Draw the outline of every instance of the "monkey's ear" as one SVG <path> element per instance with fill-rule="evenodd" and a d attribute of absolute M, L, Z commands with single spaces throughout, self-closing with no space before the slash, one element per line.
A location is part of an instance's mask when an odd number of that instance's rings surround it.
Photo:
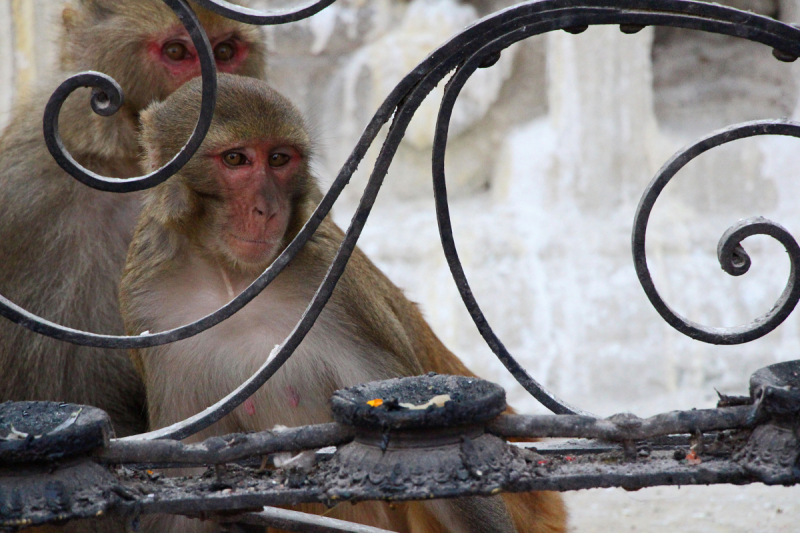
<path fill-rule="evenodd" d="M 179 223 L 191 215 L 193 208 L 192 193 L 180 175 L 175 175 L 155 189 L 154 204 L 155 208 L 153 212 L 156 219 L 161 225 L 169 225 Z M 159 147 L 163 144 L 163 140 L 159 138 L 159 130 L 157 126 L 157 113 L 164 107 L 162 102 L 154 102 L 145 109 L 140 115 L 140 143 L 144 150 L 144 166 L 148 172 L 156 170 L 163 164 L 164 155 Z"/>
<path fill-rule="evenodd" d="M 67 3 L 64 7 L 62 13 L 62 21 L 64 29 L 68 34 L 74 32 L 79 23 L 80 16 L 77 8 L 71 3 Z"/>
<path fill-rule="evenodd" d="M 66 2 L 62 11 L 62 24 L 64 29 L 68 35 L 83 27 L 94 24 L 107 17 L 111 14 L 106 4 L 108 0 L 103 1 L 91 0 L 70 0 Z"/>
<path fill-rule="evenodd" d="M 174 176 L 166 182 L 158 187 L 158 197 L 156 201 L 155 216 L 156 220 L 161 224 L 165 226 L 169 226 L 179 224 L 189 218 L 192 214 L 193 208 L 192 193 L 183 181 L 180 176 Z"/>
<path fill-rule="evenodd" d="M 87 21 L 87 12 L 83 0 L 73 0 L 65 3 L 62 13 L 63 43 L 59 55 L 60 62 L 62 67 L 67 70 L 80 69 L 80 62 L 87 52 L 85 44 L 86 38 L 84 34 L 86 29 L 90 25 Z"/>
<path fill-rule="evenodd" d="M 160 161 L 160 151 L 154 148 L 159 146 L 158 132 L 155 123 L 156 119 L 155 116 L 158 110 L 163 105 L 159 102 L 152 102 L 145 110 L 140 113 L 140 127 L 139 138 L 140 144 L 144 150 L 144 165 L 148 172 L 156 170 L 161 166 Z"/>

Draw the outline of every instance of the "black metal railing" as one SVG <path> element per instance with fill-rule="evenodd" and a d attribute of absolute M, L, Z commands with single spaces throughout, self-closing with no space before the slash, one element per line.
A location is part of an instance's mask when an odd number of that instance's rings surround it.
<path fill-rule="evenodd" d="M 266 288 L 294 258 L 327 215 L 385 124 L 390 125 L 355 213 L 330 269 L 296 326 L 265 365 L 226 397 L 194 417 L 157 431 L 104 443 L 86 460 L 93 465 L 135 465 L 139 467 L 94 471 L 99 504 L 61 504 L 61 512 L 26 515 L 24 497 L 17 506 L 2 495 L 16 491 L 8 478 L 0 478 L 0 528 L 87 516 L 98 511 L 132 515 L 159 512 L 198 514 L 291 503 L 485 494 L 503 491 L 560 490 L 612 486 L 632 488 L 663 484 L 718 483 L 795 483 L 800 479 L 794 469 L 800 450 L 795 433 L 800 405 L 794 363 L 779 364 L 754 374 L 749 398 L 725 398 L 718 409 L 668 413 L 645 420 L 626 414 L 601 420 L 556 398 L 524 370 L 493 331 L 472 292 L 458 255 L 450 222 L 444 164 L 450 118 L 461 89 L 476 70 L 493 66 L 505 48 L 532 36 L 560 30 L 578 34 L 591 25 L 618 25 L 625 34 L 653 25 L 679 27 L 739 37 L 771 47 L 776 60 L 793 62 L 800 54 L 800 29 L 770 18 L 714 4 L 685 0 L 540 0 L 509 7 L 477 21 L 434 51 L 399 83 L 379 107 L 311 218 L 275 262 L 239 296 L 217 311 L 193 323 L 168 331 L 131 337 L 102 335 L 72 329 L 41 319 L 0 296 L 0 314 L 32 331 L 71 343 L 121 349 L 151 347 L 191 337 L 231 317 Z M 423 474 L 416 484 L 413 471 L 393 485 L 387 472 L 375 474 L 376 482 L 364 485 L 375 469 L 360 473 L 342 451 L 316 454 L 315 462 L 298 473 L 290 468 L 266 472 L 247 461 L 278 452 L 307 450 L 358 443 L 358 427 L 342 422 L 248 435 L 232 435 L 190 445 L 177 442 L 212 425 L 252 395 L 291 357 L 327 303 L 355 247 L 410 120 L 431 91 L 450 75 L 440 107 L 433 148 L 432 166 L 437 218 L 446 259 L 465 305 L 489 347 L 523 387 L 556 415 L 500 417 L 463 431 L 489 436 L 485 454 L 464 435 L 458 444 L 461 456 L 487 462 L 482 470 L 465 466 L 466 479 L 458 468 L 444 481 Z M 695 157 L 726 142 L 758 135 L 800 136 L 800 124 L 774 119 L 740 124 L 711 134 L 674 155 L 655 176 L 643 194 L 633 223 L 632 252 L 637 275 L 651 303 L 668 323 L 683 334 L 709 344 L 741 344 L 758 338 L 775 329 L 792 312 L 800 298 L 797 268 L 800 250 L 794 238 L 780 225 L 759 217 L 739 222 L 727 230 L 719 240 L 718 255 L 723 271 L 736 276 L 746 273 L 751 261 L 740 242 L 753 234 L 771 235 L 787 249 L 792 269 L 784 292 L 769 313 L 742 327 L 722 328 L 699 325 L 679 315 L 661 298 L 649 274 L 645 252 L 646 229 L 651 210 L 668 181 Z M 62 168 L 85 185 L 104 191 L 125 193 L 153 187 L 176 173 L 195 153 L 209 128 L 216 101 L 216 72 L 211 46 L 192 9 L 182 0 L 163 0 L 180 18 L 197 49 L 202 69 L 203 97 L 200 117 L 188 144 L 165 166 L 143 177 L 121 180 L 98 175 L 80 166 L 67 152 L 58 134 L 58 114 L 67 96 L 80 87 L 94 87 L 91 104 L 96 113 L 107 116 L 118 110 L 124 97 L 118 83 L 101 73 L 82 73 L 69 78 L 55 91 L 43 114 L 46 145 Z M 323 0 L 282 12 L 262 13 L 218 0 L 195 0 L 198 4 L 225 17 L 252 24 L 282 24 L 312 16 L 336 0 Z M 233 465 L 203 477 L 180 481 L 146 472 L 141 466 L 210 465 Z M 513 437 L 561 437 L 596 439 L 553 448 L 539 443 L 529 448 L 508 445 L 504 439 Z M 236 518 L 248 523 L 293 524 L 297 528 L 316 518 L 267 512 Z M 325 523 L 335 531 L 368 531 L 361 526 Z M 36 492 L 25 478 L 14 482 Z M 774 459 L 776 446 L 786 452 Z M 0 448 L 0 464 L 17 459 L 5 459 Z"/>

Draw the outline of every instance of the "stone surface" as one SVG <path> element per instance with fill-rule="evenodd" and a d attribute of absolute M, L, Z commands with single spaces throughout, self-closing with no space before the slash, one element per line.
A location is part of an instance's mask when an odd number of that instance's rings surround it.
<path fill-rule="evenodd" d="M 800 508 L 800 487 L 780 487 L 755 484 L 744 487 L 729 485 L 666 487 L 658 487 L 629 492 L 622 489 L 596 489 L 566 493 L 565 498 L 570 515 L 569 531 L 576 533 L 605 533 L 609 531 L 621 532 L 672 533 L 679 531 L 683 533 L 789 533 L 796 530 L 796 518 Z"/>

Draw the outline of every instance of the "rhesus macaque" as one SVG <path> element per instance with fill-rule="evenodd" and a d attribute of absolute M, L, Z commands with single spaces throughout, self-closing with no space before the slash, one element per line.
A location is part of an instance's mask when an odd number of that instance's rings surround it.
<path fill-rule="evenodd" d="M 60 40 L 60 69 L 32 95 L 24 95 L 0 141 L 0 287 L 0 294 L 34 313 L 67 326 L 100 333 L 122 334 L 124 330 L 118 307 L 118 284 L 141 203 L 141 194 L 102 193 L 82 185 L 60 169 L 45 146 L 41 122 L 46 101 L 61 81 L 77 71 L 96 70 L 112 76 L 124 89 L 125 105 L 111 118 L 100 117 L 91 111 L 88 88 L 78 91 L 65 102 L 60 119 L 60 132 L 68 149 L 79 163 L 103 175 L 122 178 L 140 175 L 139 112 L 153 101 L 163 99 L 185 82 L 200 74 L 198 55 L 177 16 L 160 0 L 72 0 L 63 9 L 63 34 Z M 41 336 L 0 318 L 0 400 L 50 400 L 96 405 L 109 413 L 118 437 L 146 431 L 145 390 L 126 353 L 116 350 L 81 347 Z M 193 5 L 211 41 L 219 71 L 264 78 L 264 49 L 260 29 L 223 18 Z"/>
<path fill-rule="evenodd" d="M 127 333 L 160 332 L 195 320 L 228 303 L 266 269 L 306 222 L 322 195 L 308 165 L 313 150 L 302 117 L 292 104 L 261 81 L 221 74 L 217 110 L 209 133 L 193 160 L 167 182 L 147 192 L 122 279 L 120 303 Z M 357 248 L 326 307 L 293 356 L 260 390 L 228 416 L 191 439 L 196 440 L 219 434 L 330 422 L 329 398 L 335 390 L 367 381 L 435 372 L 471 375 L 461 362 L 438 340 L 417 309 Z M 151 428 L 162 428 L 195 414 L 223 397 L 256 371 L 293 328 L 322 279 L 344 235 L 328 217 L 302 250 L 266 290 L 230 319 L 194 337 L 165 346 L 131 351 L 132 357 L 146 384 Z M 380 501 L 338 506 L 327 515 L 393 530 L 419 533 L 516 530 L 522 532 L 564 532 L 565 512 L 558 494 L 534 493 L 497 497 L 400 504 L 392 508 Z M 179 149 L 191 131 L 199 109 L 201 84 L 195 79 L 162 102 L 151 105 L 142 115 L 142 137 L 147 166 L 157 169 Z M 175 518 L 169 531 L 214 531 L 213 526 Z M 302 506 L 321 513 L 321 506 Z"/>

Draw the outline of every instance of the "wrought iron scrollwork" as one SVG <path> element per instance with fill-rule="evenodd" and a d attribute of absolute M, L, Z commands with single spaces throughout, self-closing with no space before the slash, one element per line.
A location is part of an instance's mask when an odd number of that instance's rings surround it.
<path fill-rule="evenodd" d="M 330 297 L 352 253 L 411 118 L 429 93 L 452 72 L 440 109 L 433 150 L 433 174 L 438 224 L 447 260 L 461 296 L 484 339 L 507 368 L 530 393 L 556 414 L 583 413 L 550 394 L 525 371 L 493 332 L 472 293 L 459 260 L 449 216 L 444 163 L 450 117 L 461 88 L 478 68 L 490 68 L 507 46 L 532 36 L 558 30 L 577 32 L 591 25 L 619 25 L 622 31 L 629 34 L 649 25 L 680 27 L 740 37 L 772 47 L 776 58 L 788 62 L 800 56 L 800 29 L 765 17 L 709 3 L 685 0 L 539 0 L 510 7 L 476 22 L 441 46 L 402 79 L 378 109 L 311 218 L 273 264 L 240 295 L 215 312 L 191 324 L 168 331 L 132 337 L 100 335 L 70 329 L 39 318 L 0 296 L 0 314 L 34 331 L 76 344 L 117 348 L 143 348 L 174 342 L 197 334 L 232 316 L 265 289 L 297 254 L 327 215 L 385 124 L 391 124 L 360 201 L 332 265 L 294 330 L 257 372 L 225 398 L 201 413 L 173 426 L 132 438 L 136 439 L 185 438 L 218 421 L 256 391 L 287 361 L 314 323 Z M 702 327 L 677 315 L 661 300 L 650 278 L 644 252 L 644 237 L 649 213 L 662 188 L 681 167 L 702 152 L 732 139 L 764 134 L 798 135 L 800 126 L 783 121 L 743 124 L 709 136 L 672 158 L 652 182 L 641 201 L 634 224 L 633 241 L 634 263 L 645 292 L 667 322 L 683 333 L 702 341 L 728 344 L 746 342 L 766 334 L 788 316 L 800 297 L 800 287 L 795 280 L 799 250 L 795 240 L 779 225 L 758 218 L 736 226 L 727 231 L 719 245 L 721 265 L 736 276 L 748 270 L 749 258 L 738 243 L 754 233 L 769 234 L 785 245 L 792 259 L 791 279 L 774 310 L 747 326 L 727 329 Z M 82 183 L 105 191 L 126 192 L 154 187 L 176 173 L 198 148 L 210 125 L 216 94 L 216 71 L 208 39 L 185 0 L 163 0 L 181 19 L 199 52 L 203 79 L 203 101 L 200 119 L 189 142 L 171 162 L 151 174 L 129 180 L 117 180 L 95 175 L 77 164 L 65 150 L 58 135 L 58 111 L 68 95 L 79 87 L 94 87 L 93 109 L 103 115 L 113 114 L 122 103 L 123 93 L 113 79 L 98 73 L 83 73 L 66 80 L 53 96 L 45 112 L 45 135 L 52 154 L 63 168 Z M 251 24 L 281 24 L 306 18 L 332 4 L 335 0 L 308 1 L 293 9 L 263 12 L 237 6 L 222 0 L 195 0 L 199 5 L 228 18 Z"/>
<path fill-rule="evenodd" d="M 685 335 L 703 342 L 724 345 L 742 344 L 762 337 L 780 325 L 794 309 L 800 299 L 800 281 L 797 276 L 800 263 L 800 247 L 790 233 L 780 225 L 762 217 L 751 218 L 739 222 L 725 231 L 718 244 L 718 257 L 722 270 L 733 276 L 740 276 L 748 271 L 751 261 L 740 242 L 752 235 L 767 235 L 779 241 L 786 249 L 791 265 L 789 279 L 783 292 L 771 310 L 764 315 L 745 325 L 727 328 L 703 326 L 683 317 L 674 311 L 660 296 L 650 275 L 646 259 L 646 231 L 649 218 L 657 198 L 676 173 L 692 160 L 710 149 L 735 140 L 760 135 L 780 135 L 800 137 L 800 124 L 783 121 L 755 121 L 732 126 L 713 133 L 675 154 L 659 171 L 648 186 L 637 208 L 632 235 L 632 250 L 634 263 L 639 280 L 652 304 L 666 322 Z"/>
<path fill-rule="evenodd" d="M 118 111 L 124 100 L 123 91 L 116 81 L 103 73 L 89 72 L 80 73 L 69 78 L 58 87 L 46 105 L 43 124 L 45 141 L 52 156 L 65 171 L 85 185 L 103 191 L 123 193 L 145 190 L 162 183 L 181 169 L 191 158 L 200 146 L 209 129 L 215 108 L 217 91 L 216 82 L 216 66 L 210 42 L 194 12 L 183 0 L 163 0 L 176 14 L 186 29 L 198 53 L 203 84 L 200 116 L 193 132 L 186 144 L 175 157 L 161 168 L 138 178 L 123 179 L 101 176 L 87 169 L 74 160 L 64 146 L 59 134 L 58 121 L 61 107 L 71 93 L 82 87 L 94 87 L 91 103 L 93 111 L 102 116 L 110 116 Z"/>

